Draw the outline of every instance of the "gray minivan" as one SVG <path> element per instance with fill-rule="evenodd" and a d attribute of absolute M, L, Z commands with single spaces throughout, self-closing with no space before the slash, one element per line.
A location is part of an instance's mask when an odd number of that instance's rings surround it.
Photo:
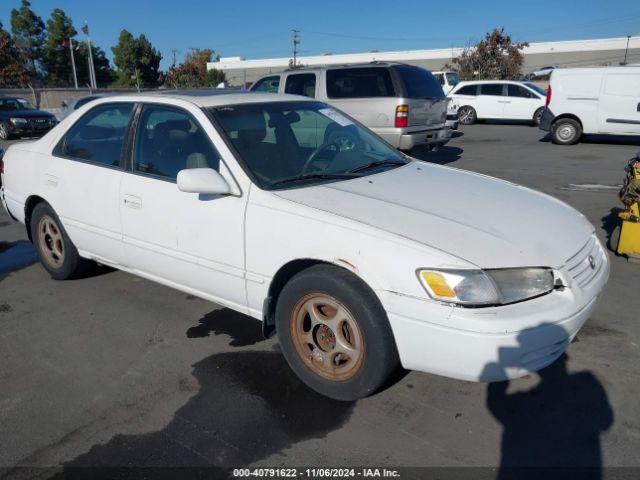
<path fill-rule="evenodd" d="M 329 104 L 345 112 L 376 133 L 398 149 L 408 150 L 418 145 L 440 146 L 448 142 L 451 137 L 451 129 L 445 125 L 449 99 L 446 98 L 439 83 L 429 71 L 419 67 L 397 63 L 376 62 L 370 63 L 295 69 L 262 77 L 252 85 L 250 91 L 296 94 L 314 98 Z"/>

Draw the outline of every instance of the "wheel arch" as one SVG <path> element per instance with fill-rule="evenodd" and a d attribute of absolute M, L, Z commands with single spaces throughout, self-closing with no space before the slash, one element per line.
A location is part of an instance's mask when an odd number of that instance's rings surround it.
<path fill-rule="evenodd" d="M 350 262 L 344 259 L 337 259 L 334 261 L 312 258 L 297 258 L 289 261 L 280 267 L 272 278 L 269 287 L 267 296 L 264 301 L 263 310 L 263 320 L 262 327 L 265 338 L 268 338 L 275 333 L 275 309 L 279 297 L 285 285 L 297 274 L 311 267 L 318 265 L 329 265 L 349 272 L 357 277 L 375 292 L 375 290 L 372 286 L 359 272 L 357 267 Z"/>
<path fill-rule="evenodd" d="M 32 195 L 27 198 L 25 205 L 25 211 L 24 222 L 29 240 L 33 242 L 31 231 L 31 218 L 33 211 L 38 204 L 43 202 L 48 203 L 45 199 L 37 195 Z"/>
<path fill-rule="evenodd" d="M 552 125 L 563 119 L 572 119 L 576 121 L 580 124 L 580 126 L 583 130 L 584 126 L 583 123 L 579 117 L 577 115 L 569 113 L 562 113 L 564 114 L 557 115 L 553 120 Z"/>

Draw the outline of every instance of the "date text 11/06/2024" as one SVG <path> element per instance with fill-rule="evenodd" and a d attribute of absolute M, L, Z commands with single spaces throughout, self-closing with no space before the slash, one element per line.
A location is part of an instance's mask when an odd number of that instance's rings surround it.
<path fill-rule="evenodd" d="M 384 468 L 363 468 L 359 469 L 351 468 L 307 468 L 303 469 L 291 468 L 257 468 L 253 469 L 233 469 L 233 478 L 253 477 L 260 478 L 359 478 L 399 478 L 400 474 L 397 470 Z"/>

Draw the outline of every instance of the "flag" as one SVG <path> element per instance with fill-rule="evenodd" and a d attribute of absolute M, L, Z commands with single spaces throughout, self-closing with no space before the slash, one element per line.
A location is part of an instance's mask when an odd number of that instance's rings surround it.
<path fill-rule="evenodd" d="M 82 27 L 81 31 L 82 29 L 82 31 L 85 35 L 89 35 L 89 33 L 88 24 L 86 24 Z"/>

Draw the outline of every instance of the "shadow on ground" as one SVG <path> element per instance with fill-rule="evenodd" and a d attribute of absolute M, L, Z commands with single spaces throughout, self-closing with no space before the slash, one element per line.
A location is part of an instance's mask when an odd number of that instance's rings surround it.
<path fill-rule="evenodd" d="M 605 389 L 589 370 L 570 374 L 567 368 L 567 355 L 563 353 L 558 360 L 538 372 L 540 380 L 536 386 L 527 391 L 508 392 L 510 381 L 490 383 L 487 388 L 487 408 L 502 425 L 501 461 L 497 479 L 562 478 L 598 479 L 602 478 L 601 434 L 612 426 L 614 415 Z M 524 361 L 541 363 L 553 358 L 557 351 L 565 348 L 568 342 L 568 333 L 554 323 L 536 328 L 536 332 L 523 331 L 518 337 L 519 346 L 515 347 L 500 347 L 498 362 L 486 366 L 482 375 L 484 379 L 498 378 L 504 375 L 504 369 Z M 543 338 L 549 345 L 546 351 L 540 351 L 540 342 Z"/>
<path fill-rule="evenodd" d="M 104 445 L 95 445 L 86 453 L 66 464 L 64 470 L 52 478 L 83 478 L 104 479 L 108 478 L 131 479 L 143 478 L 145 473 L 136 469 L 166 467 L 176 468 L 191 467 L 208 467 L 205 478 L 226 478 L 224 468 L 244 466 L 283 450 L 302 440 L 322 437 L 339 428 L 350 418 L 355 403 L 331 400 L 316 393 L 304 385 L 292 372 L 281 354 L 270 351 L 241 351 L 213 355 L 195 364 L 193 374 L 201 386 L 198 393 L 176 412 L 172 421 L 160 431 L 139 435 L 117 435 Z M 182 472 L 170 470 L 164 473 L 181 476 Z M 112 467 L 135 467 L 114 472 Z M 92 467 L 90 473 L 84 467 Z"/>
<path fill-rule="evenodd" d="M 442 147 L 435 151 L 419 150 L 415 150 L 411 152 L 411 157 L 427 162 L 443 165 L 454 162 L 460 159 L 463 152 L 462 148 L 447 145 Z"/>
<path fill-rule="evenodd" d="M 262 333 L 261 322 L 253 318 L 226 308 L 210 312 L 199 320 L 199 325 L 191 327 L 186 332 L 187 337 L 192 338 L 197 338 L 223 334 L 230 337 L 229 346 L 240 347 L 253 345 L 264 340 Z"/>
<path fill-rule="evenodd" d="M 25 240 L 21 240 L 14 242 L 0 242 L 0 281 L 2 281 L 8 274 L 25 268 L 39 261 L 37 253 L 30 242 Z"/>

